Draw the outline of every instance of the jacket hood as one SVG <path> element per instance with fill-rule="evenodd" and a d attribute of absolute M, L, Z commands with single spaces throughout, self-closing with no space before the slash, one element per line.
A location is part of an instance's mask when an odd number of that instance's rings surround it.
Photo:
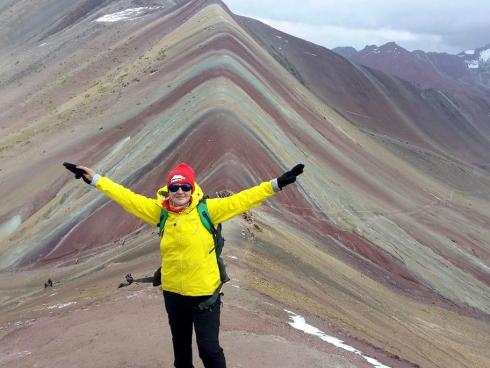
<path fill-rule="evenodd" d="M 204 194 L 200 186 L 196 183 L 194 183 L 194 191 L 192 194 L 192 198 L 191 205 L 183 212 L 187 212 L 191 210 L 195 207 L 196 207 L 199 202 L 203 197 L 204 199 Z M 168 190 L 167 186 L 162 186 L 164 187 L 159 188 L 156 194 L 157 201 L 159 206 L 163 207 L 163 203 L 168 196 Z"/>

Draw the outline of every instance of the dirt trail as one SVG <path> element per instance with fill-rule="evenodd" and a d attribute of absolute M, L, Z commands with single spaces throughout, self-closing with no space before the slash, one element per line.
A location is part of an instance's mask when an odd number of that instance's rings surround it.
<path fill-rule="evenodd" d="M 8 368 L 39 367 L 91 367 L 115 368 L 132 367 L 173 367 L 173 358 L 170 333 L 160 291 L 147 283 L 140 283 L 121 288 L 116 287 L 123 279 L 126 270 L 130 269 L 136 278 L 148 274 L 154 259 L 140 260 L 115 264 L 76 280 L 60 283 L 26 299 L 16 308 L 8 307 L 0 318 L 0 367 Z M 309 367 L 367 368 L 372 366 L 360 356 L 335 347 L 295 329 L 288 324 L 289 317 L 283 306 L 252 291 L 235 279 L 226 285 L 222 315 L 221 343 L 225 351 L 228 366 L 237 368 L 276 367 L 292 368 Z M 203 367 L 194 344 L 194 367 Z M 26 277 L 21 272 L 17 277 Z"/>

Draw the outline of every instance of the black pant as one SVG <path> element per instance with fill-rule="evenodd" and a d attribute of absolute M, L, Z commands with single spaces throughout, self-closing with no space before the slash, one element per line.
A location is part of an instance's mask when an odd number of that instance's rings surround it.
<path fill-rule="evenodd" d="M 196 334 L 196 339 L 200 357 L 203 363 L 206 368 L 226 368 L 225 357 L 222 349 L 219 344 L 219 339 L 220 311 L 221 303 L 219 299 L 216 303 L 206 310 L 200 310 L 197 308 L 198 304 L 207 299 L 209 296 L 192 297 L 164 291 L 163 294 L 172 335 L 174 354 L 174 364 L 175 368 L 193 368 L 192 359 L 192 332 L 193 324 Z"/>

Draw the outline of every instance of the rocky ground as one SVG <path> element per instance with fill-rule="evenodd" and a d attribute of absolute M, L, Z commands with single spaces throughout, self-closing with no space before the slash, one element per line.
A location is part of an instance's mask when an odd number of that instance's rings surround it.
<path fill-rule="evenodd" d="M 117 288 L 118 283 L 125 271 L 129 269 L 138 274 L 145 269 L 144 264 L 120 264 L 73 282 L 57 284 L 29 300 L 26 307 L 13 310 L 2 316 L 0 367 L 172 367 L 172 358 L 171 338 L 160 291 L 148 284 L 133 284 L 124 288 Z M 371 366 L 359 356 L 321 342 L 294 329 L 288 324 L 289 316 L 282 306 L 249 292 L 234 280 L 227 288 L 223 306 L 221 340 L 230 367 L 367 367 Z M 202 367 L 194 347 L 196 367 Z"/>
<path fill-rule="evenodd" d="M 2 291 L 3 311 L 0 317 L 0 366 L 5 368 L 40 367 L 119 367 L 173 367 L 173 359 L 170 333 L 160 290 L 145 281 L 118 288 L 120 283 L 125 283 L 124 276 L 130 272 L 136 280 L 152 275 L 160 256 L 154 251 L 146 252 L 129 250 L 132 244 L 126 244 L 115 250 L 96 256 L 83 263 L 59 268 L 52 266 L 37 270 L 3 274 L 0 283 Z M 323 341 L 319 337 L 307 334 L 291 326 L 291 308 L 253 290 L 243 276 L 248 271 L 243 268 L 231 247 L 225 252 L 233 280 L 224 287 L 221 339 L 229 367 L 312 367 L 365 368 L 374 366 L 358 353 L 348 351 Z M 391 367 L 409 366 L 379 353 L 376 358 Z M 314 318 L 315 327 L 329 334 L 327 322 Z M 43 283 L 48 277 L 52 277 L 54 286 L 44 289 Z M 194 361 L 196 367 L 202 367 L 194 345 Z M 356 348 L 374 357 L 361 343 L 357 342 Z M 120 257 L 110 260 L 115 253 L 126 254 L 126 259 Z M 308 315 L 294 308 L 294 313 L 304 316 L 308 323 Z M 245 230 L 241 236 L 249 237 Z"/>

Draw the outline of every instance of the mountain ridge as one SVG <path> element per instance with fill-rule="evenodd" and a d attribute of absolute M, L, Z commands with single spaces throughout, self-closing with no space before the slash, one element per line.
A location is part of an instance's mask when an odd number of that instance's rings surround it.
<path fill-rule="evenodd" d="M 409 51 L 393 42 L 389 42 L 380 46 L 373 45 L 367 46 L 359 51 L 353 48 L 346 47 L 342 48 L 334 48 L 333 51 L 357 63 L 392 74 L 396 75 L 403 79 L 419 84 L 425 88 L 432 88 L 444 90 L 451 92 L 463 92 L 473 94 L 486 99 L 490 98 L 490 84 L 488 84 L 488 69 L 486 59 L 480 59 L 480 54 L 488 50 L 490 46 L 472 50 L 473 53 L 462 52 L 454 55 L 443 52 L 426 52 L 419 50 Z"/>

